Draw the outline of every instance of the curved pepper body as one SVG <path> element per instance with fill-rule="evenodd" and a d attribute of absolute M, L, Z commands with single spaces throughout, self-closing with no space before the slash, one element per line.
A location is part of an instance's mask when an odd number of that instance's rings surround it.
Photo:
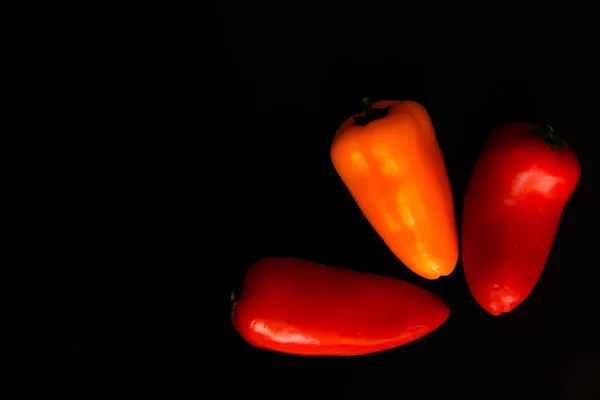
<path fill-rule="evenodd" d="M 464 201 L 462 227 L 462 254 L 464 270 L 468 285 L 477 302 L 486 310 L 495 316 L 510 311 L 527 298 L 536 284 L 544 268 L 557 230 L 562 212 L 580 177 L 580 165 L 574 152 L 565 143 L 555 142 L 553 146 L 530 132 L 541 128 L 527 123 L 508 123 L 495 130 L 486 144 L 470 176 Z"/>
<path fill-rule="evenodd" d="M 406 282 L 386 277 L 360 272 L 335 268 L 308 261 L 291 258 L 265 258 L 254 264 L 246 274 L 241 295 L 232 305 L 232 322 L 239 334 L 249 343 L 260 348 L 286 353 L 302 355 L 326 355 L 345 356 L 366 354 L 396 347 L 420 338 L 440 326 L 449 317 L 449 310 L 441 299 L 425 290 Z"/>

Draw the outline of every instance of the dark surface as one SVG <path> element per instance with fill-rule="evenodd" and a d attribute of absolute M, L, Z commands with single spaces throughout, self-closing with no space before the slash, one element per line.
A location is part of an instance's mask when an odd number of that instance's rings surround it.
<path fill-rule="evenodd" d="M 219 185 L 226 222 L 234 230 L 224 229 L 220 237 L 228 260 L 223 295 L 223 334 L 234 379 L 228 390 L 270 398 L 293 398 L 308 395 L 315 398 L 429 398 L 454 395 L 470 398 L 533 398 L 568 399 L 599 398 L 597 268 L 599 209 L 597 119 L 598 64 L 593 37 L 599 33 L 586 11 L 572 3 L 513 5 L 503 2 L 478 6 L 414 4 L 402 2 L 369 2 L 361 6 L 344 3 L 334 7 L 298 2 L 265 1 L 222 10 L 221 56 L 225 67 L 219 71 L 220 104 L 232 110 L 222 133 L 228 140 L 221 144 L 222 166 L 231 174 Z M 361 110 L 361 97 L 367 95 L 373 99 L 411 99 L 421 102 L 430 113 L 451 179 L 458 222 L 462 213 L 462 200 L 471 168 L 491 130 L 501 123 L 518 120 L 551 124 L 579 155 L 583 178 L 566 207 L 546 268 L 531 296 L 513 311 L 496 318 L 479 307 L 468 290 L 460 261 L 452 275 L 430 282 L 412 273 L 395 258 L 366 221 L 331 165 L 329 147 L 333 134 L 344 119 Z M 240 338 L 227 320 L 228 290 L 237 288 L 250 264 L 265 256 L 299 257 L 337 267 L 360 270 L 407 280 L 440 295 L 450 307 L 451 317 L 439 330 L 409 345 L 373 355 L 350 358 L 310 358 L 278 354 L 251 347 Z"/>

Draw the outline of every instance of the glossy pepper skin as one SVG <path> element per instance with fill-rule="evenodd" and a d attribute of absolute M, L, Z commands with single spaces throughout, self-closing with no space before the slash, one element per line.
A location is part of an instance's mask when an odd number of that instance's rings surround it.
<path fill-rule="evenodd" d="M 259 348 L 298 355 L 314 355 L 347 356 L 367 354 L 400 346 L 423 336 L 439 327 L 449 317 L 449 310 L 441 299 L 425 290 L 406 282 L 386 277 L 360 272 L 335 268 L 304 260 L 289 258 L 265 258 L 254 264 L 246 274 L 240 298 L 232 299 L 232 321 L 235 328 L 247 342 Z"/>
<path fill-rule="evenodd" d="M 508 123 L 496 129 L 487 142 L 470 176 L 464 202 L 462 226 L 462 253 L 465 276 L 469 287 L 477 302 L 487 311 L 494 315 L 510 311 L 527 298 L 538 281 L 546 262 L 555 236 L 563 209 L 574 190 L 580 177 L 580 165 L 574 151 L 548 127 L 541 127 L 527 123 Z"/>
<path fill-rule="evenodd" d="M 366 111 L 345 121 L 336 133 L 331 148 L 331 158 L 336 170 L 367 219 L 392 252 L 411 270 L 424 278 L 433 279 L 450 274 L 456 266 L 458 255 L 458 244 L 452 192 L 442 153 L 439 148 L 432 123 L 426 110 L 418 103 L 411 101 L 383 100 L 371 105 L 366 101 Z"/>

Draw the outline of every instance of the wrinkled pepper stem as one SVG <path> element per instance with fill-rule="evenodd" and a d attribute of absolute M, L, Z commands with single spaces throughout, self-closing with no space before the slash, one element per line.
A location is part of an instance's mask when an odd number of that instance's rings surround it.
<path fill-rule="evenodd" d="M 373 110 L 371 102 L 369 98 L 367 97 L 363 97 L 362 101 L 365 109 L 365 116 L 368 118 L 372 118 L 373 116 Z"/>
<path fill-rule="evenodd" d="M 364 126 L 373 121 L 387 116 L 390 108 L 390 106 L 383 108 L 373 108 L 370 99 L 367 97 L 363 97 L 362 101 L 365 111 L 365 116 L 354 116 L 354 125 Z"/>
<path fill-rule="evenodd" d="M 237 293 L 234 291 L 232 291 L 230 297 L 230 303 L 231 317 L 235 316 L 236 312 L 237 302 Z"/>
<path fill-rule="evenodd" d="M 547 125 L 541 126 L 531 126 L 528 131 L 546 142 L 550 146 L 554 148 L 561 148 L 565 146 L 565 142 L 560 136 L 556 134 L 551 126 Z"/>

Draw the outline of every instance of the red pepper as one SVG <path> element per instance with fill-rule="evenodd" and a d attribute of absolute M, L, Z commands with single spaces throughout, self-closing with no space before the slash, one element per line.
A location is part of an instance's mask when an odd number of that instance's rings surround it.
<path fill-rule="evenodd" d="M 308 261 L 291 258 L 265 258 L 254 264 L 246 274 L 241 295 L 237 300 L 232 297 L 232 321 L 235 328 L 247 342 L 259 348 L 300 355 L 331 355 L 344 356 L 366 354 L 396 347 L 420 338 L 440 326 L 449 317 L 449 310 L 441 299 L 425 290 L 406 282 L 386 277 L 360 272 L 335 268 Z"/>
<path fill-rule="evenodd" d="M 470 177 L 464 201 L 462 227 L 462 258 L 467 283 L 474 297 L 483 308 L 495 316 L 510 311 L 527 298 L 536 284 L 544 268 L 558 227 L 561 214 L 580 178 L 580 165 L 574 152 L 549 126 L 541 127 L 526 123 L 508 123 L 495 130 L 485 146 Z"/>

